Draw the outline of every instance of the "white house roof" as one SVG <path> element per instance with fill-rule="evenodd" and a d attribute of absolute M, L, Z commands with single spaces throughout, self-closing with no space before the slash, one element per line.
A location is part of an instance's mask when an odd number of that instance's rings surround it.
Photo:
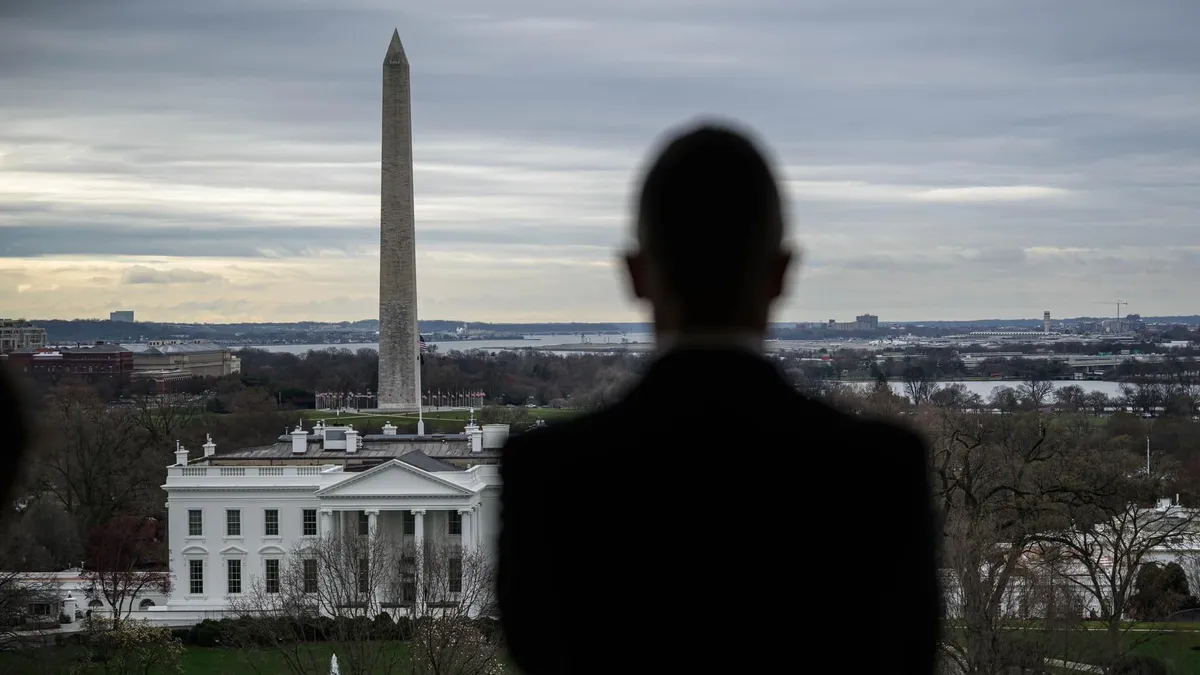
<path fill-rule="evenodd" d="M 467 471 L 443 472 L 435 473 L 398 459 L 394 459 L 362 472 L 351 474 L 345 479 L 316 491 L 319 497 L 361 497 L 380 496 L 403 497 L 458 497 L 474 495 L 476 491 L 465 484 L 475 481 L 475 476 Z"/>

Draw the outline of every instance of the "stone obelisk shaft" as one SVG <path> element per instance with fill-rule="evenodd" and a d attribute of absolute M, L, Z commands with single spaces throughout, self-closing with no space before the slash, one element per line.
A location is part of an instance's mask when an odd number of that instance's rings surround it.
<path fill-rule="evenodd" d="M 378 408 L 385 410 L 417 410 L 419 406 L 419 377 L 415 233 L 411 114 L 410 67 L 398 34 L 394 32 L 383 66 L 380 252 L 380 286 Z"/>

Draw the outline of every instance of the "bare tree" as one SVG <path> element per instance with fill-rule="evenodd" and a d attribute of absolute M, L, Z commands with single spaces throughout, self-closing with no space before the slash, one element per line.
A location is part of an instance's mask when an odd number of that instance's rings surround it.
<path fill-rule="evenodd" d="M 937 391 L 936 372 L 931 363 L 910 363 L 905 366 L 902 372 L 905 393 L 914 405 L 920 405 L 927 402 L 933 394 Z"/>
<path fill-rule="evenodd" d="M 1054 386 L 1052 382 L 1039 375 L 1032 375 L 1018 386 L 1017 390 L 1018 394 L 1027 407 L 1034 410 L 1039 410 L 1054 391 Z"/>
<path fill-rule="evenodd" d="M 1021 408 L 1021 399 L 1016 390 L 1011 387 L 1005 386 L 997 386 L 991 390 L 988 402 L 993 409 L 1008 413 L 1015 412 Z"/>
<path fill-rule="evenodd" d="M 422 575 L 423 606 L 413 606 L 412 613 L 422 612 L 411 642 L 413 673 L 417 675 L 501 675 L 505 672 L 499 656 L 500 644 L 498 634 L 482 631 L 471 619 L 493 612 L 495 583 L 494 568 L 486 552 L 479 549 L 463 551 L 452 545 L 428 546 L 424 552 L 425 566 Z"/>
<path fill-rule="evenodd" d="M 106 601 L 112 609 L 112 627 L 117 630 L 133 610 L 138 596 L 152 589 L 166 594 L 170 591 L 171 581 L 169 571 L 144 569 L 153 565 L 160 545 L 158 537 L 158 524 L 154 519 L 140 518 L 133 516 L 117 516 L 93 530 L 88 543 L 88 565 L 81 574 L 87 585 L 85 592 L 86 598 Z"/>
<path fill-rule="evenodd" d="M 35 645 L 25 639 L 27 635 L 19 629 L 31 618 L 30 606 L 44 604 L 50 609 L 57 607 L 60 595 L 60 584 L 51 578 L 30 574 L 8 571 L 12 568 L 4 564 L 8 556 L 0 552 L 0 652 L 21 650 Z M 57 624 L 59 618 L 57 613 L 53 613 L 50 618 Z"/>
<path fill-rule="evenodd" d="M 945 657 L 963 674 L 1001 673 L 1023 662 L 1021 652 L 1010 647 L 1008 619 L 1012 611 L 1012 593 L 1025 573 L 1027 554 L 1040 537 L 1040 533 L 1061 523 L 1061 504 L 1078 497 L 1077 472 L 1066 470 L 1079 440 L 1047 425 L 1043 417 L 1033 412 L 1007 415 L 970 414 L 934 407 L 919 418 L 930 438 L 935 498 L 943 526 L 942 565 L 945 579 L 947 613 L 955 619 L 955 632 L 947 635 L 944 644 Z"/>
<path fill-rule="evenodd" d="M 493 585 L 492 566 L 483 551 L 463 551 L 456 546 L 424 546 L 379 535 L 352 532 L 323 537 L 310 543 L 298 545 L 267 574 L 253 578 L 245 592 L 230 602 L 230 610 L 240 617 L 228 638 L 236 646 L 247 648 L 248 661 L 259 673 L 277 672 L 277 659 L 260 657 L 277 655 L 295 675 L 329 672 L 329 650 L 313 650 L 313 643 L 325 643 L 338 657 L 343 675 L 434 673 L 441 675 L 488 675 L 499 672 L 498 637 L 480 630 L 471 619 L 489 611 Z"/>
<path fill-rule="evenodd" d="M 1114 658 L 1119 655 L 1124 633 L 1122 621 L 1128 618 L 1138 573 L 1143 564 L 1149 562 L 1152 553 L 1176 551 L 1187 542 L 1197 527 L 1196 510 L 1165 504 L 1153 505 L 1155 481 L 1138 481 L 1129 493 L 1070 507 L 1070 526 L 1054 533 L 1045 534 L 1037 547 L 1044 558 L 1061 560 L 1066 578 L 1090 596 L 1090 600 L 1099 608 L 1099 619 L 1106 624 L 1110 656 Z"/>
<path fill-rule="evenodd" d="M 160 484 L 164 457 L 147 452 L 133 415 L 129 410 L 110 408 L 92 391 L 82 387 L 69 386 L 57 388 L 50 397 L 44 414 L 47 442 L 45 450 L 32 456 L 42 478 L 42 489 L 54 495 L 68 512 L 76 517 L 82 529 L 86 531 L 118 514 L 141 511 L 150 503 Z"/>
<path fill-rule="evenodd" d="M 930 403 L 939 407 L 965 411 L 982 409 L 983 405 L 982 399 L 979 395 L 969 391 L 965 386 L 959 383 L 944 386 L 931 395 Z"/>
<path fill-rule="evenodd" d="M 1110 398 L 1106 393 L 1099 391 L 1094 391 L 1085 394 L 1085 407 L 1092 415 L 1099 416 L 1103 416 L 1112 404 Z"/>

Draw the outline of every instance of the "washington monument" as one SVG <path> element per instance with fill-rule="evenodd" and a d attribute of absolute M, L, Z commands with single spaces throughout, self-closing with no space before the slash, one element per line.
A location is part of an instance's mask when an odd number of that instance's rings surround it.
<path fill-rule="evenodd" d="M 410 68 L 398 31 L 394 31 L 383 63 L 380 252 L 379 364 L 377 408 L 391 411 L 414 411 L 419 409 L 419 336 L 418 332 L 415 245 L 415 225 L 411 117 Z"/>

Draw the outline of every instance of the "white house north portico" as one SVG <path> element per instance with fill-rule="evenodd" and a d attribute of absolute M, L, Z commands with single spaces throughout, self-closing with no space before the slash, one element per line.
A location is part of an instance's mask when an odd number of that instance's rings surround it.
<path fill-rule="evenodd" d="M 177 447 L 177 462 L 169 468 L 166 484 L 172 590 L 162 619 L 182 623 L 220 614 L 250 588 L 256 576 L 268 589 L 277 584 L 284 561 L 307 544 L 325 537 L 358 534 L 398 543 L 493 555 L 490 549 L 498 528 L 500 479 L 496 460 L 509 431 L 507 425 L 477 426 L 472 420 L 461 435 L 397 435 L 389 423 L 379 435 L 361 435 L 352 427 L 317 425 L 312 431 L 298 428 L 272 445 L 218 455 L 211 439 L 204 445 L 204 456 L 189 462 L 187 450 Z"/>

